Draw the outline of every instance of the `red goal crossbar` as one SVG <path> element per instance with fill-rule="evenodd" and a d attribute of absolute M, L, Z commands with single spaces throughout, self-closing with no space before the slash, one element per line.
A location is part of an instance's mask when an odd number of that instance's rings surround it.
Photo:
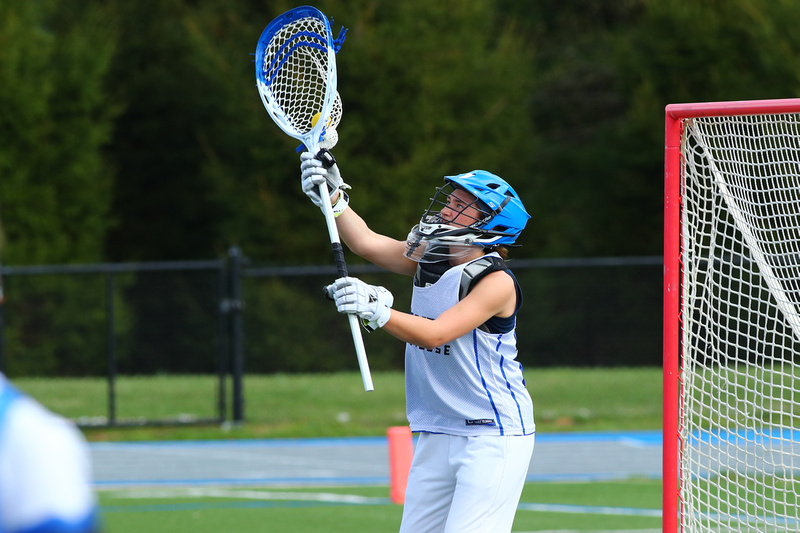
<path fill-rule="evenodd" d="M 665 109 L 665 185 L 664 210 L 663 349 L 663 463 L 662 467 L 663 485 L 663 533 L 674 533 L 679 531 L 679 507 L 680 413 L 681 391 L 680 361 L 681 309 L 681 187 L 681 145 L 684 119 L 699 117 L 791 113 L 800 112 L 800 99 L 778 99 L 772 100 L 738 101 L 667 105 Z"/>

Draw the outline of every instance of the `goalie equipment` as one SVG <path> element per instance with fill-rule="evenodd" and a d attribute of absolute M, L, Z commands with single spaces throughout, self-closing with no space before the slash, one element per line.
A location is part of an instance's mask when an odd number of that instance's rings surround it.
<path fill-rule="evenodd" d="M 444 187 L 438 187 L 431 203 L 418 224 L 413 227 L 407 238 L 405 256 L 423 264 L 460 258 L 470 254 L 476 246 L 491 249 L 514 244 L 530 217 L 516 191 L 502 178 L 483 170 L 476 170 L 456 176 L 446 176 Z M 451 197 L 456 190 L 466 191 L 476 199 L 459 210 L 456 217 L 443 217 L 442 210 L 446 208 L 452 211 Z"/>
<path fill-rule="evenodd" d="M 336 163 L 335 159 L 330 151 L 324 149 L 315 155 L 310 152 L 303 152 L 300 157 L 301 163 L 300 167 L 301 171 L 301 184 L 303 192 L 309 197 L 314 204 L 321 208 L 322 204 L 319 194 L 319 186 L 323 181 L 327 182 L 328 189 L 331 199 L 338 190 L 350 189 L 350 186 L 343 182 L 340 172 Z M 344 210 L 343 207 L 340 212 Z"/>
<path fill-rule="evenodd" d="M 393 303 L 393 294 L 384 287 L 369 285 L 357 278 L 351 277 L 344 277 L 338 279 L 332 284 L 325 288 L 325 292 L 328 297 L 332 297 L 336 304 L 338 313 L 356 313 L 362 320 L 363 326 L 370 332 L 384 326 L 389 320 Z"/>

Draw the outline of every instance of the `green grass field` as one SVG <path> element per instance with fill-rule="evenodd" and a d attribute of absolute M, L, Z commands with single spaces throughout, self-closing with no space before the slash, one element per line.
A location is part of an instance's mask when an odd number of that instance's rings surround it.
<path fill-rule="evenodd" d="M 246 423 L 240 427 L 212 425 L 208 426 L 108 428 L 84 430 L 90 440 L 97 441 L 326 437 L 353 436 L 383 436 L 387 427 L 405 423 L 404 380 L 401 372 L 382 372 L 373 374 L 375 390 L 368 393 L 363 390 L 360 375 L 356 372 L 320 375 L 250 375 L 244 381 Z M 592 369 L 549 368 L 526 370 L 527 385 L 534 402 L 538 433 L 585 431 L 660 429 L 661 425 L 661 370 L 657 368 L 618 369 L 614 368 Z M 216 379 L 211 376 L 153 376 L 149 377 L 119 377 L 116 387 L 117 420 L 172 418 L 191 416 L 203 418 L 215 417 L 216 395 Z M 107 384 L 103 378 L 80 379 L 21 379 L 14 382 L 51 409 L 70 418 L 96 419 L 107 415 Z"/>
<path fill-rule="evenodd" d="M 398 530 L 403 507 L 389 502 L 387 486 L 358 486 L 354 487 L 308 487 L 303 489 L 206 487 L 113 489 L 99 491 L 106 533 L 307 532 L 390 532 Z M 347 436 L 383 436 L 387 427 L 405 423 L 402 373 L 375 373 L 375 392 L 364 393 L 358 372 L 327 375 L 248 376 L 246 380 L 246 423 L 240 426 L 131 427 L 85 429 L 86 436 L 93 441 L 334 437 Z M 536 409 L 537 433 L 580 431 L 659 429 L 661 422 L 661 369 L 528 369 L 526 378 Z M 657 480 L 630 479 L 609 482 L 573 483 L 527 483 L 514 526 L 514 532 L 553 531 L 658 531 L 660 527 L 661 483 Z M 118 419 L 129 419 L 185 416 L 206 417 L 214 416 L 216 383 L 212 376 L 157 376 L 144 378 L 121 377 L 117 385 Z M 106 414 L 106 384 L 104 379 L 21 379 L 14 382 L 52 409 L 71 418 L 101 417 Z"/>
<path fill-rule="evenodd" d="M 379 533 L 397 531 L 403 508 L 388 501 L 388 487 L 331 487 L 316 489 L 231 489 L 221 488 L 167 489 L 146 489 L 103 491 L 100 496 L 107 533 L 170 532 L 204 533 L 235 532 L 349 533 L 356 531 Z M 528 484 L 525 488 L 513 530 L 517 532 L 550 531 L 568 531 L 657 530 L 660 526 L 660 482 L 652 480 L 626 480 L 610 482 L 580 483 L 546 483 Z"/>

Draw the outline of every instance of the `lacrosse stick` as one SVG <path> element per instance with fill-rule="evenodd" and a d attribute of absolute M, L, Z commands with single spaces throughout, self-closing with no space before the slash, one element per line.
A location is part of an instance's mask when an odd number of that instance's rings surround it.
<path fill-rule="evenodd" d="M 329 20 L 317 8 L 302 6 L 284 13 L 271 22 L 262 33 L 257 46 L 255 63 L 257 86 L 263 103 L 273 121 L 288 135 L 301 141 L 307 150 L 319 156 L 321 145 L 329 149 L 338 137 L 335 130 L 342 113 L 341 100 L 338 96 L 335 54 L 343 39 L 344 32 L 334 41 Z M 338 275 L 345 278 L 348 274 L 343 251 L 330 202 L 323 201 L 322 210 L 326 221 Z M 348 314 L 348 317 L 365 390 L 374 390 L 358 319 L 355 314 Z M 320 199 L 328 199 L 330 195 L 324 180 L 319 186 Z M 333 160 L 319 157 L 325 165 L 333 165 Z"/>

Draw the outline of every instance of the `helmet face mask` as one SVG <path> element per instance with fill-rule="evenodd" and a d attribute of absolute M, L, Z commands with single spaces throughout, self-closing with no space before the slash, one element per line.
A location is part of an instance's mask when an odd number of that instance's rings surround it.
<path fill-rule="evenodd" d="M 424 263 L 458 259 L 473 253 L 476 247 L 487 248 L 513 244 L 530 217 L 516 193 L 503 179 L 484 171 L 475 171 L 462 175 L 445 177 L 445 186 L 438 187 L 429 207 L 408 235 L 405 255 L 415 261 Z"/>
<path fill-rule="evenodd" d="M 463 258 L 474 252 L 476 246 L 472 244 L 472 239 L 469 234 L 464 234 L 464 229 L 444 224 L 431 224 L 419 223 L 412 228 L 406 240 L 405 256 L 417 262 L 424 263 L 433 263 Z"/>

